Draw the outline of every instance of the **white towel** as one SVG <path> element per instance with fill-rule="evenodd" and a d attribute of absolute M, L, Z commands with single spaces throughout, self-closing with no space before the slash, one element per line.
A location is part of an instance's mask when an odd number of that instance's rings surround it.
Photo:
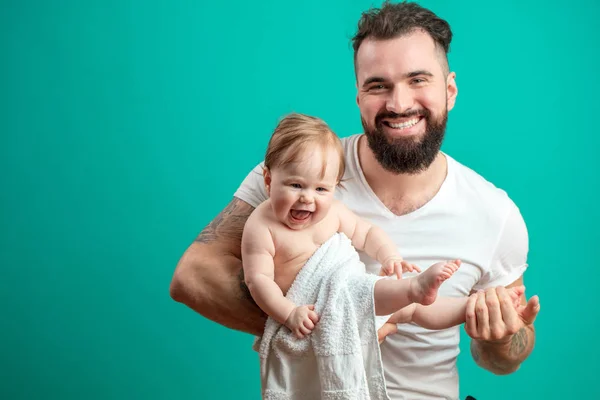
<path fill-rule="evenodd" d="M 386 391 L 376 328 L 373 292 L 377 276 L 365 273 L 365 268 L 350 240 L 343 233 L 337 233 L 317 249 L 298 274 L 286 297 L 298 305 L 314 304 L 320 319 L 312 333 L 303 339 L 296 338 L 288 328 L 268 317 L 263 336 L 256 339 L 254 348 L 259 352 L 263 398 L 269 400 L 357 400 L 378 400 L 389 399 Z"/>

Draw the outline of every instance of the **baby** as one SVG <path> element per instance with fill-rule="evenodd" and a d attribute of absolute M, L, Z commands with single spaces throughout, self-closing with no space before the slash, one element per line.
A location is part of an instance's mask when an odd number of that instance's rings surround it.
<path fill-rule="evenodd" d="M 319 319 L 312 304 L 295 304 L 285 297 L 296 276 L 315 251 L 334 234 L 341 232 L 349 238 L 356 249 L 364 252 L 382 264 L 382 275 L 395 275 L 400 278 L 403 272 L 421 271 L 418 267 L 403 260 L 392 240 L 379 228 L 358 217 L 334 197 L 335 190 L 341 183 L 345 168 L 342 145 L 339 139 L 321 119 L 300 114 L 291 114 L 281 120 L 270 139 L 264 163 L 264 183 L 269 198 L 257 207 L 247 220 L 242 237 L 242 256 L 245 281 L 254 300 L 261 309 L 276 321 L 286 326 L 300 339 L 311 333 Z M 380 279 L 375 283 L 374 292 L 375 313 L 379 316 L 393 314 L 389 322 L 414 322 L 428 329 L 444 329 L 464 322 L 467 298 L 445 298 L 436 300 L 438 289 L 460 266 L 460 260 L 435 263 L 419 275 L 407 279 Z M 516 306 L 523 288 L 510 290 Z"/>

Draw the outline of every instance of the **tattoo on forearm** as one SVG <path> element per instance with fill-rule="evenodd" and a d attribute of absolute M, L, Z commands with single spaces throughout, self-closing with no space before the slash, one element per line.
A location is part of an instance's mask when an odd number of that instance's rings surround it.
<path fill-rule="evenodd" d="M 241 241 L 244 225 L 253 208 L 239 200 L 235 199 L 228 204 L 226 208 L 213 219 L 202 231 L 194 241 L 204 243 L 209 243 L 215 241 L 220 238 L 225 238 L 231 240 Z"/>
<path fill-rule="evenodd" d="M 521 354 L 527 347 L 528 343 L 528 335 L 525 327 L 523 327 L 513 335 L 510 345 L 509 350 L 509 354 L 512 356 L 517 356 Z"/>
<path fill-rule="evenodd" d="M 480 354 L 476 344 L 474 343 L 472 343 L 470 347 L 472 356 L 474 360 L 477 364 L 479 364 L 480 358 Z"/>
<path fill-rule="evenodd" d="M 492 348 L 488 349 L 484 348 L 480 348 L 478 344 L 472 342 L 471 347 L 471 351 L 473 358 L 477 364 L 485 368 L 497 371 L 508 372 L 514 371 L 515 369 L 522 360 L 524 352 L 528 349 L 529 339 L 527 329 L 523 327 L 513 335 L 508 346 L 508 355 L 505 350 L 499 352 Z"/>
<path fill-rule="evenodd" d="M 510 366 L 506 364 L 508 363 L 504 360 L 497 359 L 497 357 L 493 352 L 489 357 L 489 362 L 492 368 L 497 371 L 507 372 L 510 370 Z"/>
<path fill-rule="evenodd" d="M 474 360 L 477 364 L 487 369 L 491 368 L 497 371 L 505 371 L 507 368 L 504 361 L 497 358 L 496 354 L 493 352 L 487 352 L 483 349 L 484 353 L 483 358 L 480 352 L 479 345 L 472 341 L 471 346 L 471 353 Z"/>

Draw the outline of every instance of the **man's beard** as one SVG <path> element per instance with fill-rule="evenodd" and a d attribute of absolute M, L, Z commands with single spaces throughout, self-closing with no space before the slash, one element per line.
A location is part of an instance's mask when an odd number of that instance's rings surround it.
<path fill-rule="evenodd" d="M 369 129 L 364 119 L 360 118 L 368 141 L 368 145 L 383 168 L 393 173 L 416 174 L 425 170 L 431 165 L 440 150 L 444 137 L 448 113 L 446 108 L 440 118 L 436 119 L 431 116 L 431 112 L 426 109 L 399 114 L 385 111 L 378 114 L 375 119 L 375 128 Z M 384 126 L 382 120 L 388 118 L 409 118 L 415 116 L 423 116 L 426 123 L 426 132 L 421 138 L 409 137 L 400 137 L 388 139 L 383 130 Z"/>

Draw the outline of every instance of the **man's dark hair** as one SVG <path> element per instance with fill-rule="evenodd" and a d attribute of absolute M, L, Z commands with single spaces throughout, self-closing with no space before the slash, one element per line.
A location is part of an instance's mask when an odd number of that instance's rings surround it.
<path fill-rule="evenodd" d="M 354 52 L 354 59 L 356 63 L 356 57 L 359 47 L 366 38 L 372 38 L 378 40 L 383 40 L 395 38 L 412 32 L 421 29 L 428 33 L 432 38 L 437 46 L 443 49 L 447 63 L 447 55 L 450 49 L 450 45 L 452 38 L 452 33 L 449 24 L 444 20 L 440 18 L 431 11 L 413 2 L 403 2 L 394 4 L 387 0 L 378 8 L 372 8 L 363 13 L 358 23 L 358 28 L 355 35 L 352 39 Z"/>

